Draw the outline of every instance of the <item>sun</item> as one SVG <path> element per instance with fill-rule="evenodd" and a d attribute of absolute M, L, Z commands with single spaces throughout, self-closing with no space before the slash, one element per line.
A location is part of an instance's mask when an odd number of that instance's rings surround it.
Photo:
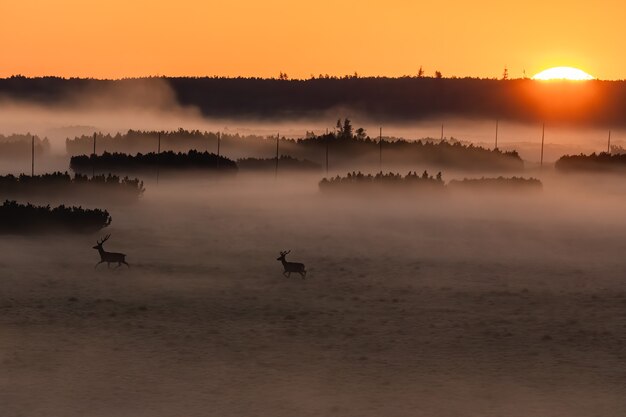
<path fill-rule="evenodd" d="M 594 77 L 582 70 L 576 68 L 570 67 L 554 67 L 540 72 L 532 77 L 532 79 L 537 80 L 563 80 L 578 81 L 591 80 L 595 79 Z"/>

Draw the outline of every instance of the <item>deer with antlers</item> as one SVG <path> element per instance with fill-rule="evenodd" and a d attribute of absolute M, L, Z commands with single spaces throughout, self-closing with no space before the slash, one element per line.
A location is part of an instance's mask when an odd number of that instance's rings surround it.
<path fill-rule="evenodd" d="M 101 260 L 96 264 L 94 268 L 96 268 L 100 264 L 106 262 L 109 268 L 111 263 L 117 263 L 119 268 L 124 263 L 127 267 L 131 267 L 125 260 L 126 254 L 120 253 L 109 252 L 105 251 L 103 247 L 103 243 L 107 241 L 110 237 L 110 233 L 101 240 L 96 242 L 98 243 L 92 248 L 98 250 Z"/>
<path fill-rule="evenodd" d="M 277 260 L 282 262 L 284 269 L 283 275 L 289 277 L 292 272 L 301 274 L 303 280 L 306 276 L 305 264 L 294 262 L 289 262 L 285 260 L 286 255 L 292 251 L 288 251 L 281 251 L 280 256 Z"/>

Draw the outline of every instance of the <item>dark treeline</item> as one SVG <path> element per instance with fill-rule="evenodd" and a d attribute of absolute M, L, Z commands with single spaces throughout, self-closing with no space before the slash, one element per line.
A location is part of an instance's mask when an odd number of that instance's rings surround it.
<path fill-rule="evenodd" d="M 413 171 L 404 176 L 400 174 L 390 172 L 386 173 L 380 172 L 374 175 L 357 172 L 348 173 L 345 177 L 338 176 L 329 178 L 323 178 L 318 185 L 321 191 L 342 191 L 382 189 L 400 189 L 404 190 L 417 188 L 422 189 L 426 188 L 431 189 L 442 189 L 445 185 L 440 172 L 434 176 L 425 171 L 420 175 Z"/>
<path fill-rule="evenodd" d="M 279 169 L 293 171 L 321 171 L 321 165 L 305 159 L 301 160 L 282 154 L 278 161 Z M 274 170 L 276 166 L 276 158 L 243 158 L 237 160 L 237 164 L 240 170 L 263 171 Z"/>
<path fill-rule="evenodd" d="M 26 133 L 28 134 L 13 134 L 7 136 L 0 134 L 0 159 L 22 159 L 31 158 L 32 152 L 32 141 L 33 135 Z M 48 138 L 41 138 L 35 135 L 35 155 L 39 156 L 50 153 L 50 144 Z"/>
<path fill-rule="evenodd" d="M 138 179 L 123 178 L 113 175 L 97 175 L 90 177 L 86 175 L 76 174 L 72 177 L 69 173 L 55 172 L 36 176 L 24 175 L 16 176 L 12 175 L 0 176 L 0 199 L 8 199 L 32 196 L 39 198 L 82 197 L 95 197 L 106 199 L 113 197 L 119 197 L 137 199 L 145 190 L 143 182 Z"/>
<path fill-rule="evenodd" d="M 0 233 L 43 233 L 57 231 L 84 233 L 92 233 L 108 226 L 111 222 L 111 217 L 106 210 L 94 209 L 84 209 L 80 207 L 67 207 L 63 205 L 52 208 L 48 206 L 37 206 L 30 204 L 20 204 L 14 201 L 7 200 L 0 207 Z"/>
<path fill-rule="evenodd" d="M 110 153 L 106 152 L 100 155 L 83 155 L 70 157 L 70 168 L 76 172 L 86 173 L 94 170 L 98 171 L 125 172 L 151 170 L 207 170 L 225 172 L 233 172 L 237 170 L 237 166 L 235 162 L 227 158 L 211 153 L 192 150 L 186 153 L 177 153 L 170 151 L 164 152 L 160 154 L 154 153 L 130 155 L 119 153 Z"/>
<path fill-rule="evenodd" d="M 131 90 L 136 84 L 145 89 L 151 83 L 161 86 L 165 83 L 170 85 L 179 103 L 186 106 L 195 106 L 206 116 L 275 118 L 319 116 L 331 112 L 336 115 L 337 109 L 348 109 L 352 112 L 384 123 L 456 116 L 474 118 L 505 119 L 524 122 L 540 122 L 606 126 L 626 126 L 626 81 L 593 81 L 581 83 L 555 82 L 546 83 L 525 79 L 506 80 L 463 78 L 402 77 L 398 78 L 374 77 L 367 78 L 351 77 L 338 78 L 324 77 L 300 80 L 246 78 L 172 78 L 160 77 L 122 80 L 66 79 L 56 77 L 28 78 L 17 76 L 0 80 L 0 97 L 54 104 L 75 100 L 84 91 Z"/>
<path fill-rule="evenodd" d="M 480 190 L 511 190 L 515 191 L 522 190 L 540 190 L 542 186 L 541 180 L 533 178 L 513 177 L 508 178 L 500 176 L 496 178 L 485 178 L 485 177 L 474 179 L 453 180 L 449 182 L 448 186 L 455 189 Z"/>
<path fill-rule="evenodd" d="M 606 152 L 597 153 L 593 153 L 589 155 L 579 154 L 581 155 L 565 155 L 558 159 L 555 164 L 556 169 L 566 172 L 569 171 L 601 171 L 622 170 L 626 169 L 626 154 L 622 153 L 610 154 Z"/>
<path fill-rule="evenodd" d="M 390 140 L 383 138 L 382 149 L 384 164 L 416 165 L 469 170 L 519 170 L 523 168 L 523 162 L 516 152 L 505 152 L 498 150 L 491 150 L 462 143 L 454 139 L 443 141 L 429 139 L 414 141 L 399 139 Z M 333 168 L 354 168 L 356 164 L 378 164 L 381 148 L 377 138 L 370 138 L 363 128 L 354 129 L 349 119 L 337 123 L 338 127 L 335 132 L 318 136 L 312 134 L 303 139 L 290 139 L 282 137 L 279 141 L 279 154 L 324 165 L 328 147 L 329 161 Z M 220 153 L 234 159 L 255 158 L 268 159 L 276 156 L 276 137 L 245 136 L 220 134 Z M 157 149 L 159 132 L 153 131 L 131 131 L 113 136 L 96 135 L 96 151 L 129 153 L 142 152 L 153 152 Z M 217 133 L 195 131 L 179 130 L 171 132 L 162 132 L 161 137 L 161 150 L 174 149 L 184 151 L 192 150 L 217 152 Z M 87 155 L 93 153 L 93 137 L 83 136 L 66 140 L 66 147 L 69 155 Z"/>
<path fill-rule="evenodd" d="M 96 133 L 96 153 L 106 152 L 113 153 L 125 153 L 129 154 L 157 152 L 159 145 L 159 135 L 161 151 L 186 152 L 190 150 L 217 152 L 218 133 L 195 130 L 185 130 L 181 128 L 174 131 L 148 131 L 128 130 L 125 134 L 117 133 L 116 135 Z M 220 145 L 232 151 L 244 146 L 248 147 L 253 155 L 261 153 L 267 149 L 263 146 L 267 140 L 263 137 L 254 135 L 243 136 L 236 134 L 220 133 Z M 66 152 L 70 155 L 84 155 L 93 153 L 94 135 L 83 135 L 72 139 L 66 138 Z M 261 143 L 261 149 L 254 149 L 259 147 Z"/>

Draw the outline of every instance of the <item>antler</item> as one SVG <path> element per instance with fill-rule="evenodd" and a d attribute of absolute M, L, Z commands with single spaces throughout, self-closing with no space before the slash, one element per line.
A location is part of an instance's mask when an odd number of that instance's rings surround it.
<path fill-rule="evenodd" d="M 97 241 L 97 244 L 100 245 L 107 241 L 110 237 L 110 234 L 106 235 L 101 241 Z"/>
<path fill-rule="evenodd" d="M 283 256 L 290 253 L 290 249 L 289 251 L 282 251 L 281 250 L 280 255 Z"/>

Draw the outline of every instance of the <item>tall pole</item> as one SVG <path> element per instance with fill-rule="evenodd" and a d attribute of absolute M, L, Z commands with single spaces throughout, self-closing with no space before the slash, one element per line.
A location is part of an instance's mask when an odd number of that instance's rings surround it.
<path fill-rule="evenodd" d="M 543 167 L 543 143 L 546 136 L 546 124 L 544 123 L 542 128 L 541 131 L 541 158 L 539 161 L 539 165 L 542 169 Z"/>
<path fill-rule="evenodd" d="M 276 145 L 276 152 L 275 171 L 275 178 L 277 178 L 278 167 L 279 159 L 279 143 L 280 135 L 278 132 L 277 136 Z"/>
<path fill-rule="evenodd" d="M 221 137 L 220 132 L 217 132 L 217 166 L 218 170 L 220 166 L 220 151 Z"/>
<path fill-rule="evenodd" d="M 93 152 L 92 156 L 93 160 L 92 165 L 92 180 L 95 176 L 95 169 L 96 145 L 96 140 L 97 136 L 96 132 L 94 132 L 93 141 Z"/>
<path fill-rule="evenodd" d="M 160 164 L 161 144 L 161 132 L 159 132 L 158 135 L 157 157 L 157 179 L 156 177 L 157 184 L 158 186 L 159 180 L 160 168 Z"/>
<path fill-rule="evenodd" d="M 379 138 L 379 168 L 382 175 L 382 127 L 380 127 Z"/>
<path fill-rule="evenodd" d="M 31 177 L 34 177 L 34 167 L 35 149 L 35 138 L 36 137 L 32 136 L 31 156 Z"/>
<path fill-rule="evenodd" d="M 499 149 L 498 148 L 498 134 L 499 120 L 496 120 L 496 124 L 495 139 L 495 150 Z"/>
<path fill-rule="evenodd" d="M 328 157 L 329 155 L 329 144 L 328 127 L 326 130 L 326 135 L 325 140 L 326 144 L 326 153 L 325 157 L 326 167 L 326 174 L 328 177 L 329 169 Z"/>
<path fill-rule="evenodd" d="M 609 130 L 608 141 L 607 152 L 610 156 L 611 152 L 611 130 Z"/>
<path fill-rule="evenodd" d="M 444 137 L 444 126 L 442 122 L 441 129 L 441 139 L 439 140 L 443 141 Z"/>

